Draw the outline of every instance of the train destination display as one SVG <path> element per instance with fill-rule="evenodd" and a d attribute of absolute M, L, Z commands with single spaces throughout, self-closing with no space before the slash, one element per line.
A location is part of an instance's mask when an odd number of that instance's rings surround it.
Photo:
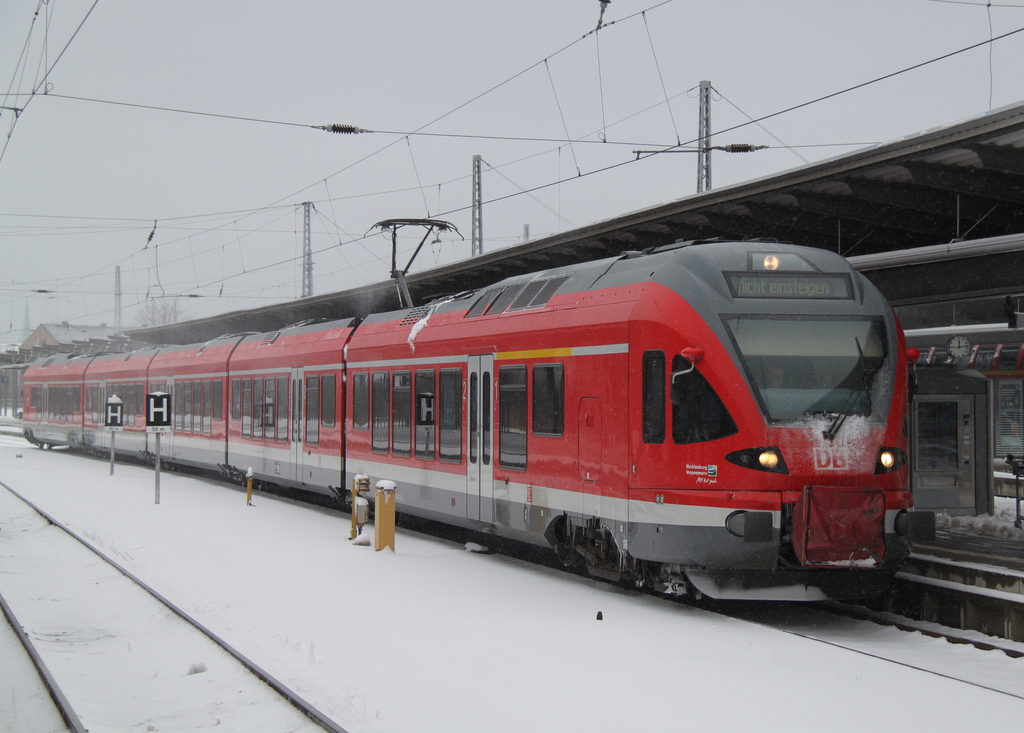
<path fill-rule="evenodd" d="M 843 274 L 809 273 L 767 273 L 725 272 L 733 298 L 791 298 L 814 299 L 852 299 L 853 295 L 850 276 Z"/>

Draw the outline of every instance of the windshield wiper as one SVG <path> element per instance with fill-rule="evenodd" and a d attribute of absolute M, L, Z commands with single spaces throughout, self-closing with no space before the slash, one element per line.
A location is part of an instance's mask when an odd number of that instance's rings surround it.
<path fill-rule="evenodd" d="M 855 337 L 855 344 L 857 348 L 858 356 L 858 365 L 860 369 L 862 386 L 858 389 L 855 389 L 851 386 L 849 395 L 841 410 L 838 412 L 827 430 L 823 431 L 822 436 L 828 440 L 832 441 L 840 429 L 851 412 L 856 401 L 860 394 L 867 391 L 867 383 L 868 379 L 862 350 L 859 342 L 859 338 Z"/>

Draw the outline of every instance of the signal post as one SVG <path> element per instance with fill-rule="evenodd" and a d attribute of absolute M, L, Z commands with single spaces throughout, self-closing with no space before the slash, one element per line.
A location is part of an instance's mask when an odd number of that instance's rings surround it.
<path fill-rule="evenodd" d="M 123 402 L 115 393 L 106 400 L 104 419 L 104 426 L 110 433 L 111 440 L 110 451 L 110 475 L 114 475 L 115 455 L 115 444 L 116 432 L 122 431 L 123 423 Z"/>
<path fill-rule="evenodd" d="M 155 469 L 155 504 L 160 504 L 161 441 L 161 434 L 171 432 L 171 424 L 170 395 L 165 392 L 154 392 L 146 394 L 146 432 L 156 434 Z"/>

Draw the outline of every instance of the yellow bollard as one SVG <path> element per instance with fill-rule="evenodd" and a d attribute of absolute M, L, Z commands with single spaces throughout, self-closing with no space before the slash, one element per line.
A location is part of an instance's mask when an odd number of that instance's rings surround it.
<path fill-rule="evenodd" d="M 370 478 L 362 473 L 353 477 L 353 486 L 351 496 L 351 527 L 349 540 L 354 540 L 359 534 L 363 526 L 367 521 L 368 509 L 361 510 L 359 499 L 360 492 L 368 492 L 370 488 Z"/>
<path fill-rule="evenodd" d="M 374 544 L 375 552 L 388 547 L 395 551 L 396 484 L 392 481 L 383 480 L 376 483 L 375 508 Z"/>
<path fill-rule="evenodd" d="M 247 492 L 247 501 L 246 499 L 247 506 L 253 506 L 252 502 L 251 502 L 253 486 L 254 470 L 250 466 L 246 474 Z"/>

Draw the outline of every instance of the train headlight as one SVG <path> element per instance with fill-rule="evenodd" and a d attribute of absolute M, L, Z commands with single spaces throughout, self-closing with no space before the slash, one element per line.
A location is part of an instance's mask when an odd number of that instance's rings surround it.
<path fill-rule="evenodd" d="M 902 467 L 906 461 L 906 453 L 898 448 L 888 447 L 881 447 L 878 452 L 874 474 L 882 474 L 892 472 Z"/>
<path fill-rule="evenodd" d="M 779 448 L 774 447 L 760 447 L 734 451 L 726 455 L 726 460 L 736 465 L 754 470 L 771 473 L 788 474 L 788 470 Z"/>

